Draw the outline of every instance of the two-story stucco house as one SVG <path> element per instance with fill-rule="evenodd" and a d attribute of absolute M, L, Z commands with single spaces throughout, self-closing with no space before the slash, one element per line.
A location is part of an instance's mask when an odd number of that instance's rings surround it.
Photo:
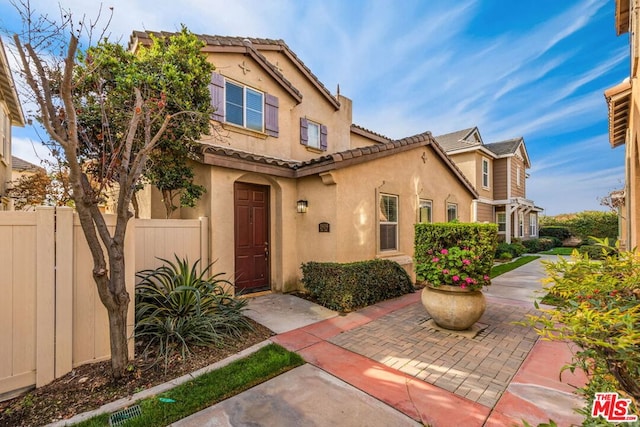
<path fill-rule="evenodd" d="M 20 104 L 2 40 L 0 38 L 0 210 L 10 210 L 12 205 L 7 193 L 8 186 L 12 179 L 12 163 L 11 150 L 12 126 L 24 126 L 24 115 Z"/>
<path fill-rule="evenodd" d="M 391 140 L 352 123 L 352 101 L 344 96 L 331 93 L 283 41 L 213 36 L 199 36 L 206 44 L 203 50 L 215 67 L 210 87 L 215 112 L 210 119 L 218 132 L 201 140 L 201 149 L 196 166 L 197 182 L 208 190 L 195 209 L 181 209 L 181 218 L 208 216 L 210 220 L 210 256 L 216 261 L 215 270 L 233 274 L 236 290 L 247 293 L 262 290 L 289 291 L 300 287 L 300 265 L 307 261 L 348 262 L 388 257 L 398 261 L 412 274 L 414 224 L 421 220 L 442 221 L 458 218 L 462 221 L 472 221 L 471 202 L 479 196 L 474 187 L 427 132 L 397 140 Z M 130 47 L 134 50 L 150 42 L 148 33 L 137 31 L 132 34 Z M 151 204 L 152 216 L 162 217 L 162 205 L 157 194 Z"/>
<path fill-rule="evenodd" d="M 435 136 L 436 140 L 472 184 L 479 196 L 473 203 L 471 216 L 473 222 L 489 222 L 498 223 L 500 236 L 508 243 L 514 238 L 526 239 L 538 237 L 538 214 L 543 210 L 526 197 L 526 180 L 528 176 L 526 171 L 531 166 L 524 139 L 520 137 L 493 143 L 485 144 L 477 127 L 472 127 L 443 135 Z"/>
<path fill-rule="evenodd" d="M 604 94 L 608 107 L 609 141 L 612 148 L 625 145 L 625 185 L 623 191 L 613 193 L 612 197 L 617 203 L 619 211 L 619 237 L 621 246 L 629 250 L 637 248 L 640 242 L 640 208 L 639 204 L 640 186 L 640 86 L 637 81 L 640 76 L 639 61 L 640 33 L 638 29 L 640 22 L 638 18 L 639 4 L 638 0 L 615 0 L 615 27 L 617 36 L 629 33 L 630 51 L 630 76 L 620 83 L 606 90 Z"/>

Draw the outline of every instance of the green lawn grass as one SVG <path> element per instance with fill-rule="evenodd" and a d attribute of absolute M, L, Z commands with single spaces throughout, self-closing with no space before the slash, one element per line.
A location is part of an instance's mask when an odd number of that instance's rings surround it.
<path fill-rule="evenodd" d="M 540 256 L 532 255 L 526 255 L 528 256 L 523 256 L 511 262 L 507 263 L 500 264 L 493 266 L 490 273 L 490 277 L 494 278 L 509 271 L 513 270 L 521 266 L 540 258 Z"/>
<path fill-rule="evenodd" d="M 304 360 L 298 355 L 287 350 L 277 344 L 271 344 L 246 357 L 214 371 L 204 374 L 159 395 L 137 402 L 142 410 L 142 415 L 127 421 L 125 426 L 165 426 L 239 393 L 291 369 L 304 364 Z M 108 421 L 110 414 L 103 414 L 76 425 L 87 427 L 100 427 L 109 425 Z M 176 402 L 162 402 L 160 398 L 172 400 Z"/>
<path fill-rule="evenodd" d="M 575 248 L 563 247 L 557 247 L 547 251 L 540 252 L 541 254 L 554 255 L 563 255 L 570 256 Z"/>

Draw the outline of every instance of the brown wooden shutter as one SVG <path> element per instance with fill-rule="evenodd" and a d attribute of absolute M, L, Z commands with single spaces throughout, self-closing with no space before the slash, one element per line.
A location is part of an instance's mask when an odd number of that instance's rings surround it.
<path fill-rule="evenodd" d="M 209 86 L 211 97 L 211 103 L 213 110 L 211 118 L 218 121 L 224 121 L 224 94 L 225 82 L 224 77 L 220 74 L 214 72 L 211 76 L 211 82 Z"/>
<path fill-rule="evenodd" d="M 320 146 L 321 150 L 326 151 L 328 146 L 327 141 L 327 126 L 321 124 L 320 129 Z"/>
<path fill-rule="evenodd" d="M 308 122 L 306 118 L 302 117 L 300 120 L 300 143 L 305 146 L 308 145 Z"/>
<path fill-rule="evenodd" d="M 279 102 L 277 97 L 269 94 L 265 94 L 265 128 L 266 132 L 269 136 L 278 137 L 279 133 L 278 114 Z"/>

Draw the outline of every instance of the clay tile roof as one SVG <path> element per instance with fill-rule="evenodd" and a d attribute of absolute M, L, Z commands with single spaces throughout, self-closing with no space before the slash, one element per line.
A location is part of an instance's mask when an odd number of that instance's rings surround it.
<path fill-rule="evenodd" d="M 391 141 L 391 138 L 378 133 L 372 131 L 356 124 L 351 124 L 351 132 L 364 136 L 373 140 L 380 143 L 385 143 Z"/>
<path fill-rule="evenodd" d="M 473 131 L 477 129 L 475 126 L 470 128 L 464 129 L 449 133 L 438 136 L 434 136 L 439 145 L 447 152 L 449 152 L 461 149 L 468 148 L 475 145 L 482 145 L 474 141 L 467 141 L 466 139 Z"/>
<path fill-rule="evenodd" d="M 292 83 L 283 76 L 281 72 L 260 53 L 261 50 L 280 50 L 294 62 L 310 79 L 313 83 L 333 105 L 337 110 L 340 106 L 340 103 L 323 84 L 288 46 L 283 40 L 245 37 L 210 35 L 197 35 L 197 37 L 209 46 L 232 47 L 240 47 L 245 48 L 252 53 L 253 58 L 267 69 L 269 73 L 276 76 L 281 82 L 286 89 L 293 93 L 298 102 L 302 99 L 302 95 L 297 88 L 294 87 Z M 150 34 L 157 36 L 170 36 L 176 33 L 147 31 L 133 31 L 129 44 L 130 50 L 137 39 L 148 40 Z"/>

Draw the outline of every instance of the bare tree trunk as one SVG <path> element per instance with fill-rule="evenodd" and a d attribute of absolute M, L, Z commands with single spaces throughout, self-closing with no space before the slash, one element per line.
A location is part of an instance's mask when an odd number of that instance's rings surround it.
<path fill-rule="evenodd" d="M 172 200 L 173 202 L 173 195 L 170 190 L 167 190 L 163 189 L 162 192 L 163 197 L 163 201 L 165 206 L 166 219 L 170 219 L 173 213 L 177 208 L 173 205 Z"/>
<path fill-rule="evenodd" d="M 107 308 L 110 328 L 110 340 L 111 360 L 112 372 L 114 379 L 118 379 L 122 377 L 128 365 L 128 347 L 127 324 L 128 301 L 129 299 L 128 293 L 125 292 L 126 296 L 121 294 L 121 298 L 126 298 L 126 302 L 118 304 L 112 308 Z"/>

